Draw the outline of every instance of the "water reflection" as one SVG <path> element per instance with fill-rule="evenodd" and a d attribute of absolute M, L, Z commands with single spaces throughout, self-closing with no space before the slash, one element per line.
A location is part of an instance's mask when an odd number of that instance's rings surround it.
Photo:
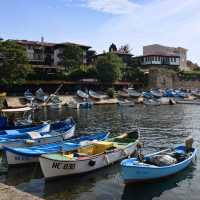
<path fill-rule="evenodd" d="M 156 197 L 160 197 L 162 193 L 172 189 L 178 187 L 179 183 L 184 180 L 187 179 L 188 181 L 193 178 L 195 168 L 191 166 L 190 167 L 179 173 L 170 177 L 152 182 L 148 183 L 138 183 L 126 185 L 123 192 L 122 199 L 123 200 L 150 200 L 155 198 Z M 178 197 L 174 197 L 175 200 Z"/>
<path fill-rule="evenodd" d="M 172 199 L 184 199 L 199 200 L 200 167 L 198 158 L 197 164 L 174 176 L 166 180 L 145 185 L 130 185 L 125 187 L 120 175 L 120 166 L 118 164 L 86 174 L 78 176 L 66 177 L 52 182 L 45 182 L 40 169 L 38 165 L 8 169 L 10 170 L 0 176 L 0 181 L 15 186 L 21 190 L 35 194 L 49 200 L 72 200 L 70 199 L 89 200 L 97 199 L 102 200 L 135 199 L 139 200 L 148 199 L 161 199 L 165 200 Z M 132 129 L 136 126 L 141 127 L 141 136 L 144 143 L 144 153 L 154 152 L 161 149 L 170 147 L 182 143 L 189 134 L 192 134 L 195 140 L 195 146 L 200 147 L 200 125 L 199 121 L 200 117 L 200 106 L 183 105 L 167 106 L 162 106 L 158 107 L 138 105 L 132 108 L 126 107 L 119 107 L 115 105 L 107 106 L 95 106 L 91 109 L 76 110 L 65 107 L 61 110 L 53 111 L 49 109 L 41 110 L 35 113 L 35 119 L 46 120 L 55 120 L 64 119 L 70 116 L 74 118 L 77 123 L 77 134 L 104 130 L 111 131 L 112 136 Z"/>
<path fill-rule="evenodd" d="M 120 165 L 116 164 L 103 169 L 81 175 L 64 177 L 60 179 L 54 180 L 49 181 L 45 182 L 44 191 L 44 198 L 50 200 L 56 199 L 57 200 L 62 200 L 79 199 L 82 194 L 86 194 L 91 191 L 94 190 L 96 183 L 97 183 L 101 182 L 105 184 L 107 180 L 111 180 L 115 178 L 119 171 L 119 166 Z M 92 193 L 91 192 L 89 196 L 86 195 L 88 200 L 89 199 L 97 199 L 97 197 L 101 199 L 102 199 L 106 199 L 108 195 L 104 194 L 104 198 L 103 197 L 103 191 L 98 194 L 99 193 Z M 84 199 L 82 196 L 81 199 L 83 198 Z"/>
<path fill-rule="evenodd" d="M 7 185 L 11 185 L 16 186 L 21 184 L 27 182 L 31 181 L 31 179 L 38 179 L 43 177 L 40 167 L 40 165 L 36 163 L 37 164 L 30 164 L 26 166 L 20 166 L 9 168 L 7 174 L 5 178 L 5 182 Z"/>

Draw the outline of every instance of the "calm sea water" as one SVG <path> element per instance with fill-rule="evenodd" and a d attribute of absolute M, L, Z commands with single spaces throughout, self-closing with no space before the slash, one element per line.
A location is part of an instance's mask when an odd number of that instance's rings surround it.
<path fill-rule="evenodd" d="M 149 184 L 137 185 L 135 184 L 127 186 L 124 185 L 120 175 L 120 168 L 119 163 L 97 171 L 81 175 L 68 178 L 68 177 L 49 182 L 45 182 L 38 165 L 34 165 L 26 167 L 11 168 L 7 172 L 1 171 L 0 181 L 9 185 L 13 185 L 19 189 L 50 200 L 116 200 L 120 199 L 141 200 L 159 199 L 166 200 L 200 200 L 200 172 L 199 155 L 196 163 L 178 174 L 170 178 Z M 52 120 L 63 119 L 72 115 L 77 123 L 77 134 L 92 132 L 99 130 L 105 130 L 110 131 L 113 135 L 117 135 L 131 129 L 136 126 L 141 127 L 142 140 L 144 144 L 144 153 L 154 152 L 161 149 L 174 146 L 183 142 L 186 137 L 191 133 L 194 138 L 196 147 L 200 147 L 200 106 L 190 105 L 158 106 L 145 106 L 139 105 L 132 108 L 128 107 L 120 107 L 114 105 L 110 106 L 96 106 L 89 110 L 72 110 L 65 108 L 59 111 L 42 110 L 35 114 L 35 118 L 45 120 Z"/>

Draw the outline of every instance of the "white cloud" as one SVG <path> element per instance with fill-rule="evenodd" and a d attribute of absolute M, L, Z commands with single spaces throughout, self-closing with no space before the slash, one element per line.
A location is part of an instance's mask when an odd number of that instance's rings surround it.
<path fill-rule="evenodd" d="M 129 43 L 133 49 L 133 53 L 138 55 L 142 53 L 142 46 L 153 43 L 159 43 L 164 45 L 177 46 L 181 46 L 187 48 L 189 51 L 189 58 L 196 62 L 197 60 L 200 64 L 200 56 L 198 55 L 200 51 L 200 46 L 197 44 L 200 40 L 200 0 L 189 0 L 185 1 L 181 0 L 153 0 L 151 3 L 145 4 L 139 7 L 133 12 L 128 12 L 127 11 L 128 15 L 124 15 L 113 17 L 97 30 L 95 32 L 91 38 L 88 38 L 88 42 L 101 51 L 103 49 L 107 49 L 108 45 L 112 42 L 114 42 L 120 45 L 125 43 Z M 95 4 L 99 9 L 102 7 Z M 107 1 L 102 1 L 106 4 Z M 104 4 L 101 4 L 103 8 Z M 109 9 L 109 5 L 107 8 Z"/>
<path fill-rule="evenodd" d="M 91 9 L 92 9 L 103 12 L 109 13 L 115 15 L 119 15 L 130 14 L 134 12 L 138 7 L 141 7 L 138 4 L 134 3 L 129 0 L 82 0 L 83 5 Z"/>

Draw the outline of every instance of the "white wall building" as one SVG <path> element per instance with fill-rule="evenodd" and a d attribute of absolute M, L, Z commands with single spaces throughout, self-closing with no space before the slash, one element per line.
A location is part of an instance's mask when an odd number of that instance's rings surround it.
<path fill-rule="evenodd" d="M 188 70 L 187 63 L 187 49 L 180 47 L 169 47 L 156 44 L 151 45 L 145 46 L 143 48 L 143 56 L 142 65 L 162 65 L 177 66 L 182 70 Z"/>

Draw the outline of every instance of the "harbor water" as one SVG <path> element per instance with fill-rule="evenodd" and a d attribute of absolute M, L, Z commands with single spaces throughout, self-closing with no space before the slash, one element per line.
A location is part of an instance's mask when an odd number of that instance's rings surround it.
<path fill-rule="evenodd" d="M 120 174 L 120 167 L 119 162 L 108 167 L 86 174 L 76 176 L 66 177 L 52 181 L 45 182 L 40 169 L 39 165 L 35 165 L 23 166 L 15 168 L 11 168 L 7 171 L 6 169 L 1 169 L 0 182 L 14 186 L 18 189 L 30 193 L 48 200 L 116 200 L 121 199 L 126 200 L 148 200 L 152 199 L 171 200 L 199 200 L 200 186 L 200 169 L 199 156 L 198 154 L 196 163 L 185 170 L 171 177 L 162 180 L 140 185 L 134 184 L 125 186 Z M 76 135 L 103 130 L 110 131 L 113 136 L 130 130 L 135 127 L 140 127 L 141 134 L 141 138 L 143 145 L 143 153 L 149 153 L 183 143 L 185 138 L 191 134 L 195 140 L 194 147 L 200 147 L 200 105 L 184 105 L 162 106 L 151 106 L 137 105 L 134 107 L 120 107 L 116 105 L 105 105 L 103 106 L 95 106 L 91 109 L 86 109 L 76 110 L 65 107 L 61 110 L 47 110 L 49 109 L 40 110 L 34 113 L 34 118 L 42 120 L 59 120 L 71 116 L 74 118 L 77 123 Z"/>

